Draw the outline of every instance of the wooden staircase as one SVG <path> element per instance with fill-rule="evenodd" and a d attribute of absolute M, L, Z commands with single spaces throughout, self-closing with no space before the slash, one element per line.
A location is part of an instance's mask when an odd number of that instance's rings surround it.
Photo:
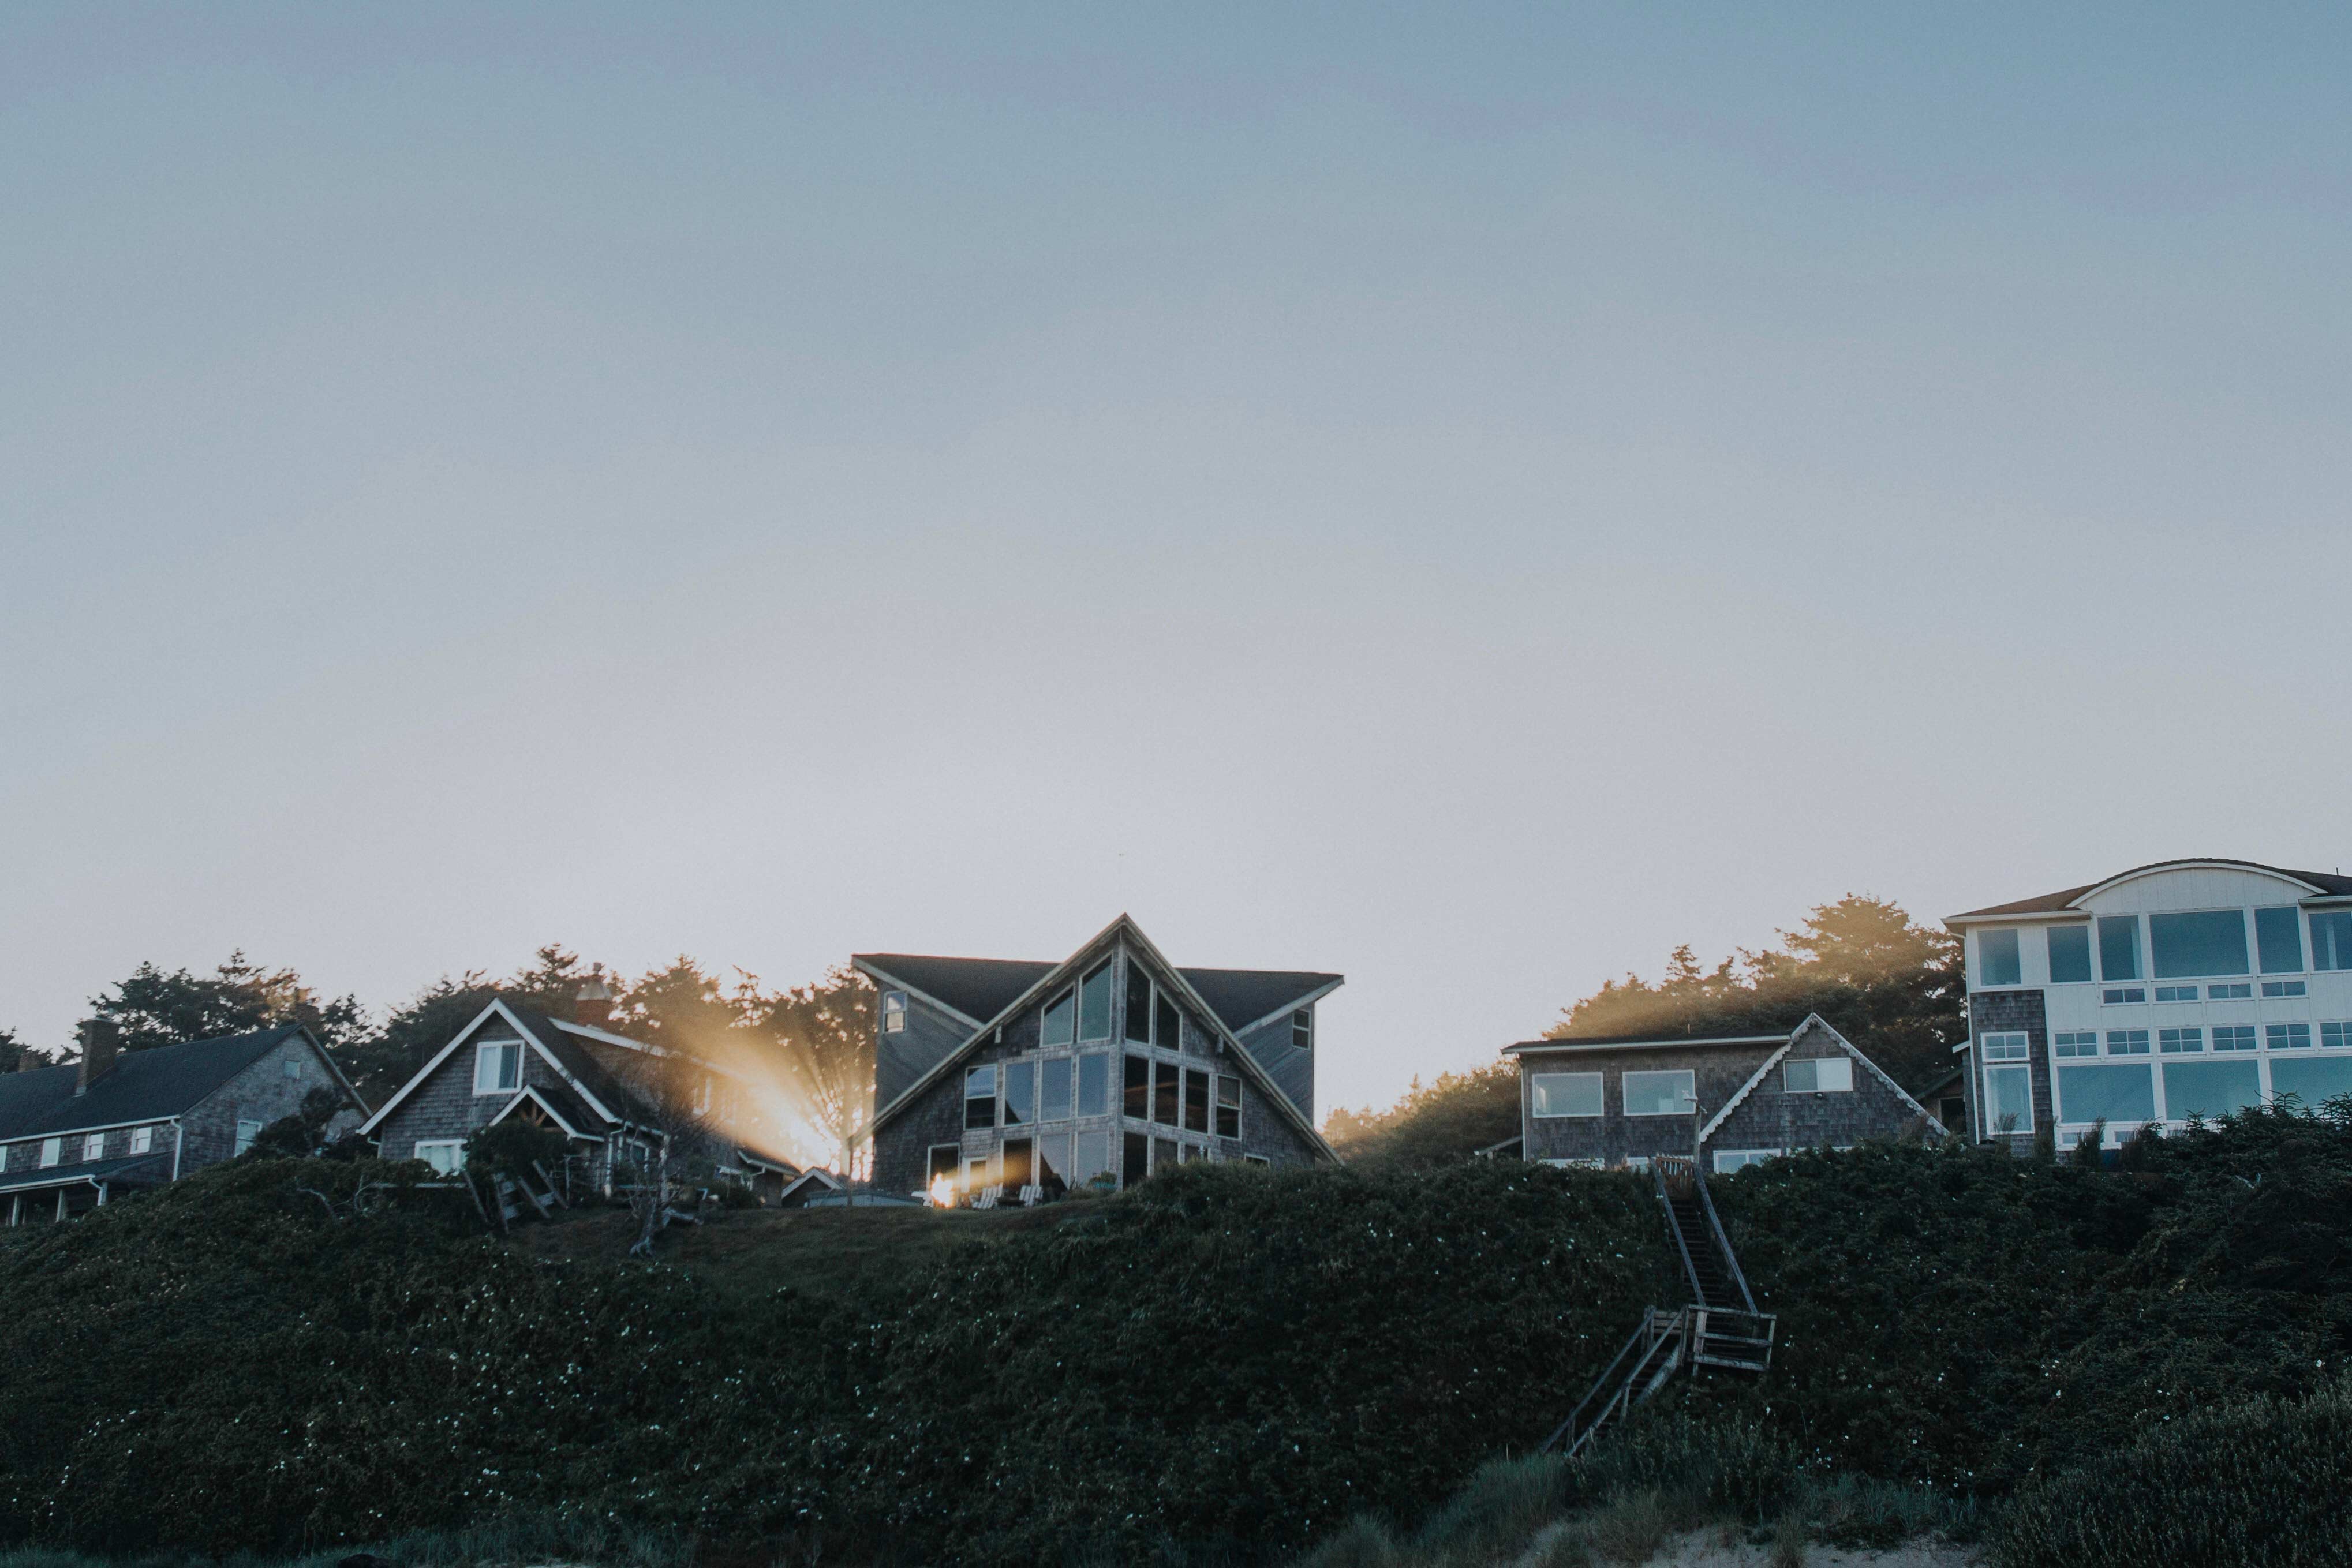
<path fill-rule="evenodd" d="M 1694 1299 L 1692 1304 L 1669 1312 L 1654 1306 L 1575 1409 L 1546 1439 L 1539 1451 L 1559 1450 L 1571 1458 L 1591 1445 L 1605 1427 L 1658 1392 L 1679 1369 L 1706 1366 L 1761 1375 L 1769 1368 L 1777 1324 L 1776 1315 L 1759 1312 L 1717 1215 L 1695 1157 L 1664 1155 L 1651 1164 L 1657 1194 Z"/>

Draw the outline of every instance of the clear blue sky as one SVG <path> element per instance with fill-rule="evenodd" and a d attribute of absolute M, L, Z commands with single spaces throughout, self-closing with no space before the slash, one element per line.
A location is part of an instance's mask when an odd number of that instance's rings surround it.
<path fill-rule="evenodd" d="M 89 995 L 142 959 L 206 967 L 234 946 L 383 1007 L 447 970 L 509 968 L 550 939 L 636 970 L 680 951 L 795 982 L 862 948 L 1056 956 L 1125 908 L 1182 962 L 1343 969 L 1325 1025 L 1324 1103 L 1386 1101 L 1413 1074 L 1484 1061 L 1612 974 L 1749 945 L 1851 889 L 1937 915 L 2180 853 L 2352 864 L 2345 606 L 2352 566 L 2352 15 L 2340 7 L 1167 6 L 621 7 L 9 6 L 0 41 L 0 1023 L 59 1044 Z"/>

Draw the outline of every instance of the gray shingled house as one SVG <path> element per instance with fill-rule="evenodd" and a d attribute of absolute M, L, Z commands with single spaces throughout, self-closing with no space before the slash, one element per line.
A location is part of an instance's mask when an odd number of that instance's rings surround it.
<path fill-rule="evenodd" d="M 1049 1196 L 1082 1185 L 1133 1184 L 1165 1164 L 1202 1160 L 1297 1166 L 1339 1158 L 1314 1128 L 1315 1006 L 1344 982 L 1333 973 L 1175 967 L 1124 915 L 1061 962 L 998 960 L 881 953 L 853 955 L 852 964 L 878 987 L 873 1186 L 883 1192 L 921 1194 L 943 1179 L 961 1189 L 1037 1186 Z"/>
<path fill-rule="evenodd" d="M 78 1063 L 37 1068 L 0 1076 L 0 1211 L 10 1224 L 75 1217 L 129 1191 L 160 1186 L 243 1152 L 266 1125 L 299 1112 L 310 1092 L 328 1088 L 344 1103 L 326 1126 L 330 1134 L 350 1131 L 367 1108 L 314 1036 L 300 1024 L 288 1024 L 251 1033 L 123 1052 L 110 1039 L 92 1037 Z"/>
<path fill-rule="evenodd" d="M 1945 1136 L 1940 1122 L 1816 1014 L 1790 1030 L 1702 1036 L 1591 1036 L 1529 1040 L 1505 1048 L 1503 1054 L 1518 1061 L 1521 1082 L 1521 1145 L 1525 1156 L 1550 1164 L 1644 1168 L 1656 1155 L 1700 1155 L 1716 1172 L 1727 1172 L 1800 1147 L 1845 1147 L 1868 1138 Z"/>

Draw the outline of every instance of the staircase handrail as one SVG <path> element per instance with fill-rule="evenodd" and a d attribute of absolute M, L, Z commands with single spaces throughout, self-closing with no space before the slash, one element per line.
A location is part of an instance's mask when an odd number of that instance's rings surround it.
<path fill-rule="evenodd" d="M 1539 1446 L 1538 1452 L 1548 1452 L 1566 1435 L 1575 1429 L 1578 1420 L 1615 1375 L 1620 1366 L 1637 1343 L 1644 1343 L 1644 1357 L 1655 1343 L 1649 1340 L 1654 1321 L 1658 1314 L 1655 1307 L 1645 1308 L 1643 1321 L 1622 1348 L 1599 1375 L 1585 1397 L 1565 1420 Z"/>
<path fill-rule="evenodd" d="M 1694 1162 L 1694 1174 L 1701 1207 L 1706 1216 L 1712 1237 L 1720 1252 L 1747 1312 L 1753 1314 L 1758 1312 L 1757 1305 L 1713 1203 L 1702 1174 Z"/>
<path fill-rule="evenodd" d="M 1654 1160 L 1652 1167 L 1657 1195 L 1668 1223 L 1668 1228 L 1675 1241 L 1677 1252 L 1685 1265 L 1685 1274 L 1691 1285 L 1694 1300 L 1704 1306 L 1706 1300 L 1705 1291 L 1697 1275 L 1694 1260 L 1675 1214 L 1663 1165 Z"/>

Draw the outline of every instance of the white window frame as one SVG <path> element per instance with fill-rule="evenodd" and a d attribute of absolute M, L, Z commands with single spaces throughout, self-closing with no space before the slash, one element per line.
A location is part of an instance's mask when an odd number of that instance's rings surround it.
<path fill-rule="evenodd" d="M 1787 1093 L 1831 1093 L 1853 1092 L 1853 1061 L 1843 1054 L 1814 1058 L 1783 1058 L 1783 1091 Z M 1842 1083 L 1817 1086 L 1808 1089 L 1796 1088 L 1790 1082 L 1790 1070 L 1802 1062 L 1814 1065 L 1817 1078 L 1822 1069 L 1833 1066 L 1839 1070 L 1844 1079 Z"/>
<path fill-rule="evenodd" d="M 478 1042 L 472 1092 L 477 1096 L 512 1094 L 521 1089 L 523 1041 L 518 1040 L 490 1040 Z M 502 1052 L 513 1051 L 514 1081 L 512 1084 L 486 1086 L 484 1081 L 485 1068 L 492 1059 L 492 1051 Z"/>
<path fill-rule="evenodd" d="M 2027 1031 L 1988 1031 L 1979 1038 L 1980 1053 L 1985 1062 L 2023 1062 L 2031 1061 L 2031 1036 Z"/>
<path fill-rule="evenodd" d="M 265 1124 L 257 1119 L 239 1117 L 236 1122 L 234 1154 L 240 1156 L 250 1148 Z"/>
<path fill-rule="evenodd" d="M 48 1137 L 42 1141 L 38 1164 L 40 1168 L 50 1168 L 59 1165 L 62 1155 L 63 1137 Z"/>
<path fill-rule="evenodd" d="M 104 1155 L 105 1136 L 104 1132 L 88 1134 L 83 1140 L 82 1163 L 92 1163 L 102 1159 Z"/>
<path fill-rule="evenodd" d="M 1213 1073 L 1212 1096 L 1212 1136 L 1237 1140 L 1244 1134 L 1244 1113 L 1246 1103 L 1246 1094 L 1239 1074 Z M 1223 1133 L 1219 1124 L 1223 1111 L 1233 1110 L 1234 1130 L 1231 1134 Z M 1224 1103 L 1224 1087 L 1228 1082 L 1234 1086 L 1234 1103 L 1229 1107 Z"/>
<path fill-rule="evenodd" d="M 2030 1134 L 2035 1130 L 2035 1114 L 2031 1090 L 2031 1061 L 1988 1061 L 1983 1066 L 1979 1095 L 1981 1133 L 1987 1136 L 2008 1136 Z M 1993 1098 L 1991 1085 L 1996 1074 L 2021 1073 L 2025 1076 L 2024 1116 L 2017 1126 L 2004 1130 L 1997 1125 L 1992 1113 Z"/>
<path fill-rule="evenodd" d="M 1292 1044 L 1295 1049 L 1312 1050 L 1314 1038 L 1314 1009 L 1310 1007 L 1294 1010 L 1291 1016 L 1291 1030 Z"/>
<path fill-rule="evenodd" d="M 283 1076 L 289 1081 L 298 1081 L 301 1076 L 301 1062 L 298 1056 L 289 1055 L 283 1060 Z"/>
<path fill-rule="evenodd" d="M 904 991 L 884 991 L 881 998 L 882 1032 L 887 1034 L 902 1033 L 907 1027 L 908 996 Z"/>
<path fill-rule="evenodd" d="M 1713 1152 L 1713 1166 L 1716 1174 L 1725 1174 L 1781 1156 L 1785 1151 L 1779 1149 L 1719 1149 Z"/>
<path fill-rule="evenodd" d="M 142 1125 L 131 1129 L 130 1138 L 130 1152 L 134 1155 L 152 1152 L 154 1129 L 153 1125 Z"/>
<path fill-rule="evenodd" d="M 462 1167 L 464 1141 L 459 1139 L 425 1139 L 414 1143 L 412 1157 L 428 1164 L 437 1172 L 444 1175 L 453 1174 Z M 432 1155 L 426 1151 L 449 1150 L 450 1163 L 445 1166 L 436 1162 Z"/>
<path fill-rule="evenodd" d="M 1696 1111 L 1695 1070 L 1652 1069 L 1648 1070 L 1627 1070 L 1620 1073 L 1620 1109 L 1627 1118 L 1652 1118 L 1695 1115 Z M 1633 1111 L 1626 1085 L 1627 1081 L 1635 1076 L 1651 1077 L 1673 1076 L 1685 1081 L 1685 1092 L 1675 1097 L 1675 1108 L 1664 1111 Z"/>
<path fill-rule="evenodd" d="M 1537 1119 L 1595 1119 L 1606 1116 L 1605 1075 L 1598 1071 L 1545 1071 L 1529 1073 L 1529 1115 Z M 1538 1109 L 1546 1101 L 1545 1081 L 1589 1081 L 1591 1086 L 1594 1109 L 1588 1112 L 1551 1111 Z"/>

